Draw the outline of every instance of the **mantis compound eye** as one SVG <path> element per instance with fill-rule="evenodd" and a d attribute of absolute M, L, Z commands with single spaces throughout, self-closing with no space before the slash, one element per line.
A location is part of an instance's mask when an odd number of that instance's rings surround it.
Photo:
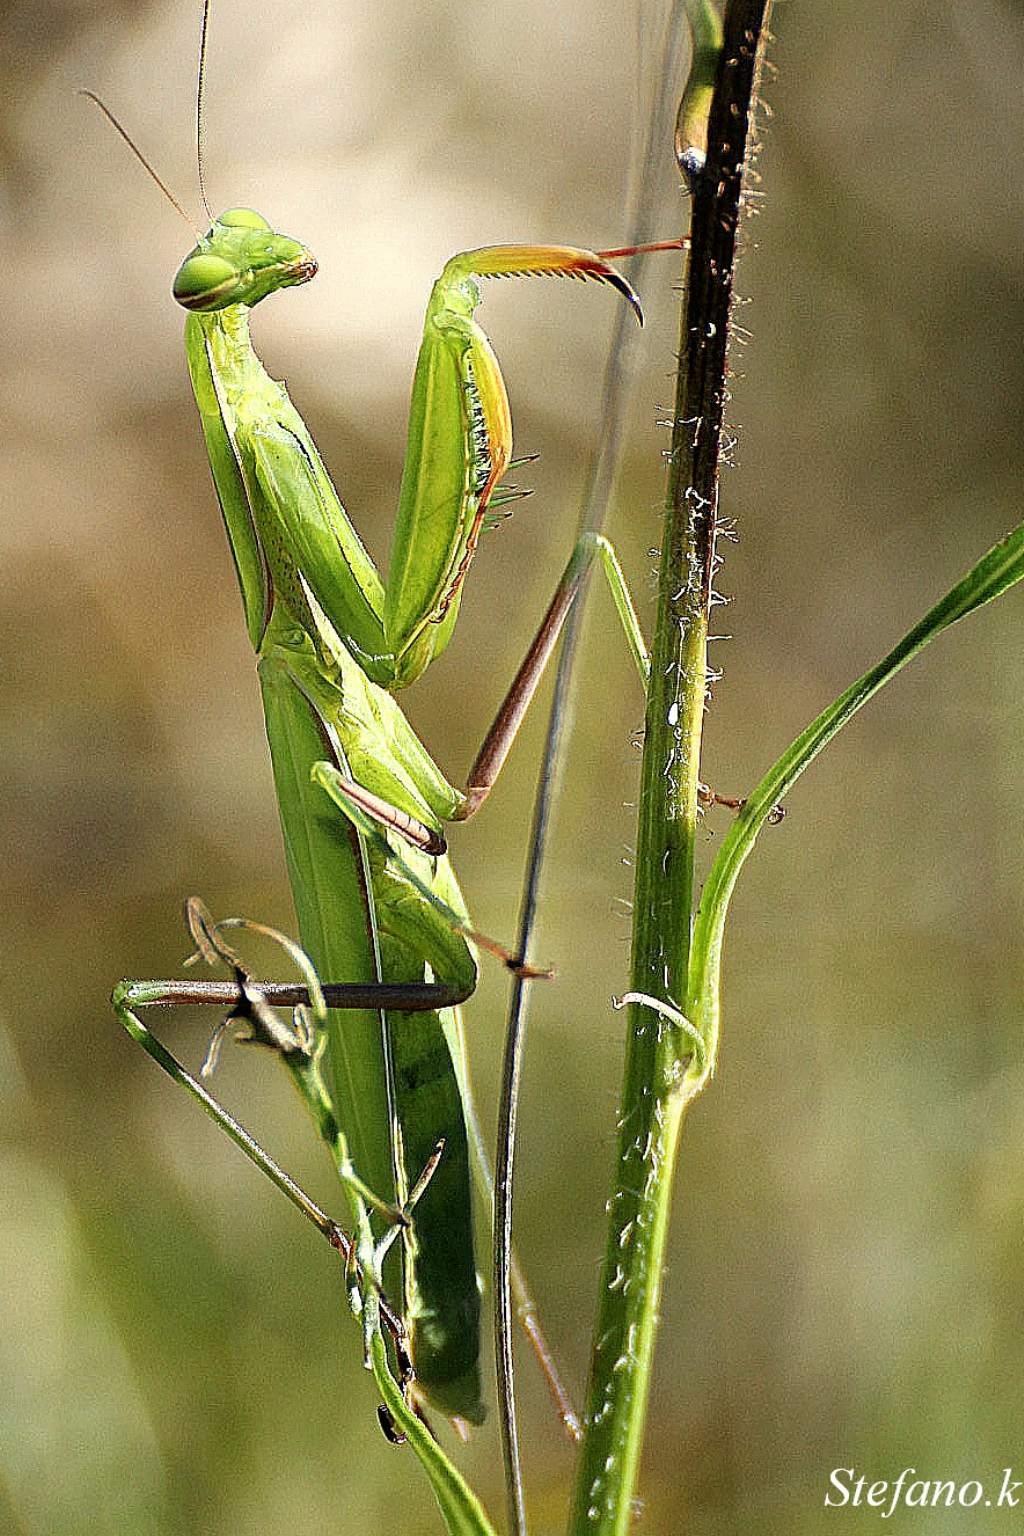
<path fill-rule="evenodd" d="M 230 302 L 238 284 L 238 272 L 230 262 L 216 255 L 199 251 L 188 256 L 182 264 L 174 280 L 172 290 L 174 298 L 186 309 L 203 311 L 215 309 Z"/>
<path fill-rule="evenodd" d="M 216 222 L 223 226 L 234 228 L 271 231 L 272 227 L 262 216 L 253 210 L 246 208 L 232 208 L 220 215 Z"/>

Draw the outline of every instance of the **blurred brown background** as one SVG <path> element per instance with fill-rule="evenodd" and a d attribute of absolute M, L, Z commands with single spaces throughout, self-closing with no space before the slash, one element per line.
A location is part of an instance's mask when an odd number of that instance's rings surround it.
<path fill-rule="evenodd" d="M 185 948 L 178 905 L 195 890 L 216 910 L 291 922 L 253 670 L 187 382 L 170 279 L 191 237 L 75 87 L 101 90 L 182 197 L 197 206 L 190 128 L 199 4 L 6 1 L 0 62 L 2 556 L 0 816 L 4 926 L 0 1066 L 0 1528 L 28 1536 L 433 1532 L 440 1526 L 413 1461 L 382 1443 L 332 1260 L 286 1205 L 116 1027 L 106 997 L 118 976 L 174 974 Z M 1021 1463 L 1024 1045 L 1021 1028 L 1022 598 L 1015 594 L 946 638 L 875 703 L 801 783 L 741 882 L 727 954 L 721 1075 L 687 1128 L 644 1482 L 647 1532 L 819 1531 L 830 1468 L 981 1480 Z M 1020 516 L 1022 14 L 1016 2 L 786 4 L 777 7 L 761 216 L 749 226 L 739 285 L 752 342 L 734 353 L 737 462 L 723 489 L 742 541 L 725 547 L 722 678 L 709 719 L 707 776 L 741 792 L 802 725 Z M 428 286 L 452 250 L 509 238 L 619 244 L 633 134 L 652 92 L 660 5 L 274 3 L 216 0 L 209 77 L 208 155 L 213 204 L 252 203 L 321 257 L 318 281 L 259 310 L 254 331 L 269 368 L 287 378 L 373 551 L 385 559 L 403 449 L 407 394 Z M 585 1375 L 621 1052 L 621 1022 L 608 1001 L 624 985 L 631 829 L 641 703 L 606 597 L 595 590 L 585 641 L 578 718 L 538 946 L 559 977 L 536 995 L 527 1074 L 519 1204 L 522 1245 L 558 1351 L 577 1391 Z M 537 493 L 477 561 L 455 645 L 407 700 L 411 714 L 452 774 L 467 765 L 566 555 L 592 440 L 612 296 L 574 285 L 488 289 L 482 316 L 502 358 Z M 678 268 L 668 256 L 644 285 L 649 324 L 613 532 L 648 620 L 666 434 L 654 424 L 671 391 Z M 486 812 L 454 845 L 480 926 L 512 934 L 542 708 Z M 217 1088 L 324 1202 L 342 1203 L 282 1076 L 263 1059 L 229 1052 Z M 570 1458 L 524 1355 L 525 1451 L 538 1536 L 561 1529 Z M 476 1072 L 491 1107 L 506 988 L 489 967 L 469 1016 Z M 502 1506 L 493 1426 L 463 1456 L 493 1510 Z M 922 1516 L 928 1532 L 1004 1529 L 1005 1512 Z M 661 160 L 661 234 L 675 233 L 684 213 L 668 152 Z M 166 1021 L 165 1038 L 196 1063 L 210 1020 Z M 876 1512 L 844 1513 L 844 1530 L 873 1529 Z M 707 822 L 708 856 L 726 823 Z"/>

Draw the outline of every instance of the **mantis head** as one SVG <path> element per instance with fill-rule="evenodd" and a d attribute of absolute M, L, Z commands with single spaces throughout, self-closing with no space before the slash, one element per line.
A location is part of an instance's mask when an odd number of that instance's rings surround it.
<path fill-rule="evenodd" d="M 239 303 L 251 307 L 277 289 L 304 283 L 317 273 L 317 261 L 298 241 L 277 233 L 261 215 L 247 208 L 229 209 L 213 222 L 208 232 L 184 260 L 175 277 L 172 290 L 175 300 L 189 311 L 211 312 Z"/>

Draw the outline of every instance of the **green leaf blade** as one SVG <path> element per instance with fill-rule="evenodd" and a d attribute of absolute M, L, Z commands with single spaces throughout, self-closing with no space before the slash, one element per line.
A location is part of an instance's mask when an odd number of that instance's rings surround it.
<path fill-rule="evenodd" d="M 887 684 L 909 661 L 949 627 L 1006 592 L 1024 577 L 1024 527 L 1022 523 L 987 552 L 876 665 L 868 670 L 805 728 L 761 779 L 724 840 L 704 886 L 694 928 L 688 1016 L 699 1023 L 707 1041 L 709 1062 L 714 1063 L 717 1046 L 720 958 L 727 910 L 739 873 L 770 813 L 823 749 L 877 692 Z"/>

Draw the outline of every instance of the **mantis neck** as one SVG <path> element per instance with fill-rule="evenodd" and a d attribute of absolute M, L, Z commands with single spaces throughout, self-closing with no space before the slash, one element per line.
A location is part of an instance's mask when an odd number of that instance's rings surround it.
<path fill-rule="evenodd" d="M 218 311 L 190 316 L 186 323 L 187 327 L 195 326 L 202 335 L 218 385 L 233 403 L 244 395 L 250 401 L 259 399 L 268 387 L 276 391 L 280 388 L 270 379 L 252 346 L 249 323 L 249 308 L 243 305 L 233 305 Z"/>

